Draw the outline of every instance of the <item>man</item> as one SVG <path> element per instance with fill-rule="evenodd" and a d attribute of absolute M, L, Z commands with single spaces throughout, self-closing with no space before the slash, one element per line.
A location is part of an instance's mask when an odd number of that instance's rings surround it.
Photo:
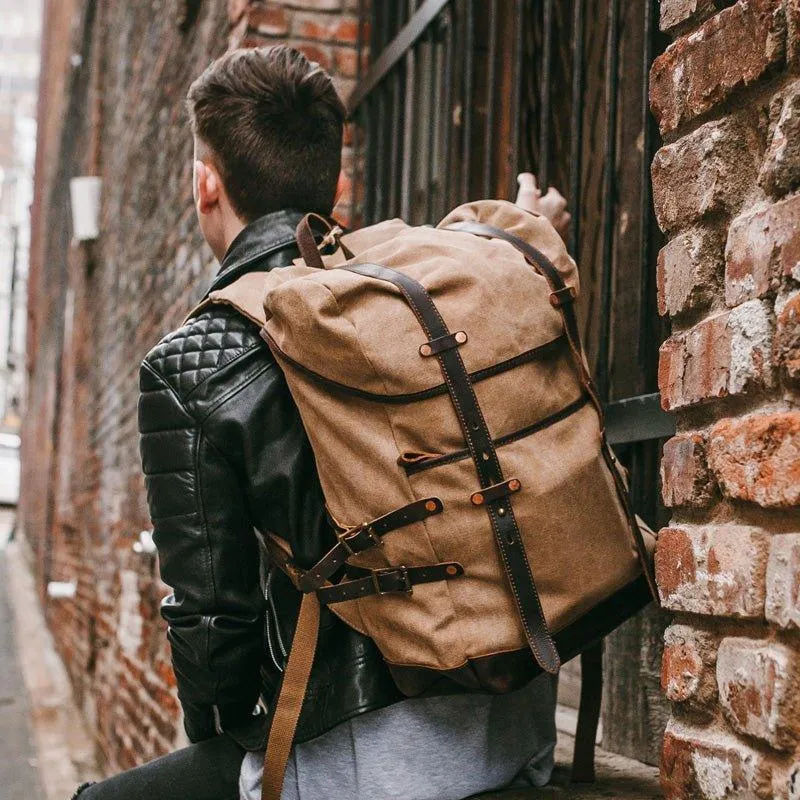
<path fill-rule="evenodd" d="M 149 352 L 141 368 L 139 417 L 142 458 L 162 577 L 174 590 L 163 604 L 185 727 L 192 746 L 77 792 L 83 800 L 185 798 L 195 800 L 258 799 L 269 713 L 286 661 L 300 599 L 291 582 L 260 553 L 260 533 L 273 532 L 290 542 L 298 564 L 309 568 L 333 543 L 310 445 L 280 371 L 254 324 L 229 307 L 215 305 L 198 313 Z M 554 684 L 543 677 L 521 691 L 501 697 L 466 695 L 406 700 L 400 696 L 374 644 L 324 610 L 316 659 L 283 789 L 284 800 L 387 800 L 454 800 L 511 783 L 542 784 L 549 780 L 554 742 Z M 298 256 L 293 231 L 306 211 L 329 216 L 336 198 L 345 111 L 326 72 L 290 47 L 233 51 L 212 64 L 192 85 L 187 99 L 195 141 L 194 196 L 201 230 L 222 267 L 210 288 L 219 289 L 248 272 L 281 268 Z M 546 213 L 564 223 L 564 203 L 550 194 Z M 534 185 L 529 204 L 540 201 Z"/>

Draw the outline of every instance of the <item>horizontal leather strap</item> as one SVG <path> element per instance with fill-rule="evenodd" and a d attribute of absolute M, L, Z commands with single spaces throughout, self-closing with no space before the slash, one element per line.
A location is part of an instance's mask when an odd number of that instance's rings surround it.
<path fill-rule="evenodd" d="M 463 566 L 456 562 L 445 562 L 435 565 L 411 567 L 398 566 L 374 570 L 352 567 L 348 568 L 348 575 L 363 576 L 332 586 L 320 588 L 316 592 L 321 604 L 336 603 L 376 594 L 380 595 L 402 593 L 411 594 L 414 585 L 450 579 L 463 575 L 464 571 Z"/>
<path fill-rule="evenodd" d="M 485 488 L 472 494 L 470 499 L 473 504 L 477 506 L 496 501 L 520 490 L 521 484 L 519 480 L 514 477 L 508 480 Z"/>
<path fill-rule="evenodd" d="M 419 349 L 420 355 L 424 357 L 429 357 L 465 344 L 469 340 L 465 331 L 458 331 L 457 332 L 439 337 L 421 345 Z"/>
<path fill-rule="evenodd" d="M 381 537 L 394 530 L 423 520 L 443 510 L 443 504 L 438 498 L 432 497 L 419 500 L 390 512 L 372 521 L 338 534 L 338 541 L 314 567 L 304 573 L 297 583 L 303 592 L 310 592 L 320 588 L 347 560 L 351 556 L 381 544 Z"/>

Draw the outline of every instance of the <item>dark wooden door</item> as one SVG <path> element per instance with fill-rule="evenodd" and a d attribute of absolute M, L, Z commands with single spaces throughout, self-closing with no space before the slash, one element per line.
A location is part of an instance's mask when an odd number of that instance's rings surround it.
<path fill-rule="evenodd" d="M 663 45 L 655 24 L 658 2 L 626 3 L 614 0 L 384 0 L 363 13 L 364 46 L 370 49 L 370 67 L 361 78 L 351 99 L 364 200 L 361 216 L 366 224 L 395 215 L 415 224 L 434 223 L 460 201 L 488 197 L 514 199 L 518 172 L 534 171 L 543 187 L 554 185 L 567 197 L 573 218 L 568 247 L 579 264 L 582 288 L 579 308 L 584 341 L 607 412 L 609 439 L 629 469 L 636 511 L 654 528 L 666 521 L 659 500 L 658 467 L 662 439 L 673 431 L 673 421 L 659 410 L 656 380 L 658 346 L 666 335 L 655 306 L 655 259 L 660 240 L 651 204 L 649 166 L 659 140 L 649 113 L 646 88 L 650 64 Z M 664 620 L 659 612 L 649 609 L 606 639 L 603 738 L 606 748 L 655 764 L 668 711 L 658 681 Z M 561 702 L 575 705 L 579 678 L 576 663 L 562 670 Z"/>

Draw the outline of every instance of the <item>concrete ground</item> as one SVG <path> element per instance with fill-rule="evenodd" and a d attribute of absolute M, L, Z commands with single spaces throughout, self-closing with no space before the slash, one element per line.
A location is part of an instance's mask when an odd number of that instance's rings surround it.
<path fill-rule="evenodd" d="M 43 617 L 22 544 L 16 541 L 5 546 L 11 526 L 8 515 L 0 511 L 0 717 L 0 740 L 2 744 L 0 763 L 0 796 L 5 800 L 67 800 L 79 783 L 99 777 L 92 739 L 73 701 L 65 671 L 58 657 Z M 480 800 L 593 800 L 598 797 L 618 800 L 655 800 L 661 796 L 656 769 L 625 758 L 597 750 L 597 783 L 570 787 L 569 776 L 573 741 L 569 731 L 575 723 L 568 710 L 560 710 L 558 720 L 560 732 L 556 756 L 557 768 L 551 785 L 542 789 L 484 794 Z"/>

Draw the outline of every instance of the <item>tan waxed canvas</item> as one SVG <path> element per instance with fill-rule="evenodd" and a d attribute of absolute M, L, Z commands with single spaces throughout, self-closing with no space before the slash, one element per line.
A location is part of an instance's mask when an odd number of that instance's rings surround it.
<path fill-rule="evenodd" d="M 470 495 L 481 487 L 470 457 L 451 458 L 467 446 L 449 394 L 398 402 L 397 396 L 424 392 L 444 383 L 438 359 L 421 357 L 419 348 L 428 338 L 396 286 L 341 269 L 342 264 L 374 263 L 405 273 L 424 286 L 451 332 L 465 331 L 468 338 L 459 350 L 470 375 L 490 374 L 474 382 L 475 393 L 493 439 L 505 479 L 517 478 L 523 488 L 513 496 L 513 507 L 550 631 L 556 634 L 642 574 L 621 479 L 603 441 L 600 416 L 590 398 L 565 335 L 563 314 L 550 303 L 551 286 L 510 243 L 441 229 L 457 221 L 477 221 L 507 230 L 535 246 L 553 262 L 567 286 L 578 288 L 578 270 L 549 221 L 504 202 L 486 201 L 459 206 L 435 228 L 408 226 L 396 219 L 344 236 L 344 242 L 356 257 L 348 262 L 341 251 L 324 258 L 325 271 L 297 264 L 265 274 L 251 274 L 211 296 L 209 301 L 229 303 L 260 324 L 284 373 L 311 442 L 330 515 L 344 528 L 353 527 L 423 498 L 438 497 L 444 512 L 386 534 L 382 545 L 354 556 L 347 562 L 360 567 L 421 566 L 453 561 L 463 565 L 462 577 L 417 585 L 411 594 L 374 595 L 331 605 L 331 609 L 348 624 L 373 638 L 389 663 L 450 671 L 476 658 L 527 647 L 486 510 L 471 503 Z M 493 368 L 509 362 L 515 366 L 493 373 Z M 652 534 L 645 532 L 648 548 L 653 549 Z"/>

